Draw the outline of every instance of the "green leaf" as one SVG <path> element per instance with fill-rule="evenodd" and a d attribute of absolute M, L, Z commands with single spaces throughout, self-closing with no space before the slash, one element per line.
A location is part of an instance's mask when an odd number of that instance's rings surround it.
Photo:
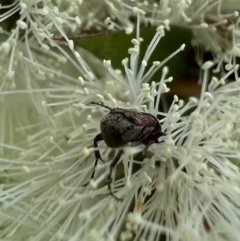
<path fill-rule="evenodd" d="M 169 75 L 176 79 L 181 79 L 190 73 L 189 68 L 190 70 L 189 64 L 192 53 L 192 49 L 191 44 L 192 35 L 191 31 L 183 28 L 175 27 L 171 27 L 171 31 L 165 31 L 165 36 L 161 38 L 160 42 L 154 51 L 148 63 L 148 69 L 153 61 L 162 61 L 166 58 L 183 44 L 187 44 L 186 45 L 185 49 L 179 53 L 166 63 L 170 70 Z M 89 51 L 101 59 L 111 60 L 113 68 L 122 69 L 121 63 L 123 58 L 129 57 L 128 50 L 132 46 L 131 40 L 136 37 L 135 32 L 127 36 L 122 30 L 117 32 L 105 33 L 100 34 L 85 36 L 77 38 L 73 38 L 75 44 Z M 142 60 L 144 54 L 155 33 L 155 28 L 144 28 L 140 30 L 140 36 L 145 41 L 141 42 L 140 60 Z M 161 75 L 162 74 L 158 73 L 153 80 L 158 81 Z"/>

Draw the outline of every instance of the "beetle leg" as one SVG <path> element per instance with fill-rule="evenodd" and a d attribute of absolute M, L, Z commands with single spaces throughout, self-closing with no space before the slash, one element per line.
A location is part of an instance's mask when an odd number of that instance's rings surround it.
<path fill-rule="evenodd" d="M 100 141 L 104 140 L 103 139 L 101 134 L 98 134 L 94 139 L 94 144 L 95 152 L 94 150 L 95 156 L 95 161 L 96 159 L 94 168 L 97 164 L 98 160 L 99 158 L 104 164 L 105 160 L 104 162 L 100 154 L 97 143 Z"/>
<path fill-rule="evenodd" d="M 113 192 L 111 187 L 112 179 L 112 173 L 114 168 L 117 164 L 118 163 L 123 152 L 123 150 L 120 150 L 117 154 L 114 159 L 111 163 L 110 166 L 110 170 L 108 178 L 108 188 L 112 197 L 116 199 L 117 201 L 121 201 L 124 199 L 122 198 L 118 198 Z"/>
<path fill-rule="evenodd" d="M 102 136 L 103 135 L 99 134 L 94 138 L 94 144 L 95 152 L 94 150 L 95 158 L 95 162 L 93 171 L 91 177 L 91 179 L 93 179 L 95 174 L 95 168 L 97 165 L 99 159 L 103 162 L 105 162 L 101 157 L 98 147 L 97 143 L 102 140 L 103 140 Z"/>
<path fill-rule="evenodd" d="M 146 143 L 148 144 L 143 143 L 145 146 L 141 153 L 142 157 L 144 157 L 148 149 L 152 143 Z"/>
<path fill-rule="evenodd" d="M 102 140 L 103 140 L 102 136 L 103 135 L 99 134 L 94 138 L 94 144 L 95 152 L 94 150 L 95 158 L 95 162 L 92 174 L 91 175 L 91 179 L 93 179 L 95 174 L 95 168 L 97 165 L 99 159 L 103 162 L 104 162 L 102 158 L 101 157 L 100 152 L 99 152 L 97 143 Z M 90 183 L 88 181 L 87 183 L 82 186 L 85 186 Z"/>

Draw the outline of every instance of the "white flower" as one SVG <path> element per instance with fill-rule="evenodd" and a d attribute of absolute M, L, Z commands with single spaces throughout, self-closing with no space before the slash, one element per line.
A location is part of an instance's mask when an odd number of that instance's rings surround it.
<path fill-rule="evenodd" d="M 197 50 L 197 60 L 201 66 L 203 50 L 212 52 L 214 61 L 219 64 L 215 70 L 220 71 L 220 67 L 223 63 L 233 65 L 236 63 L 236 57 L 239 57 L 240 52 L 239 45 L 239 10 L 238 1 L 226 0 L 215 0 L 211 1 L 199 0 L 186 0 L 180 1 L 176 0 L 164 1 L 159 2 L 150 0 L 146 1 L 133 1 L 125 0 L 121 1 L 115 0 L 106 0 L 109 6 L 112 18 L 120 22 L 122 27 L 127 33 L 132 31 L 134 27 L 131 24 L 130 17 L 133 17 L 133 12 L 140 11 L 142 14 L 141 20 L 142 24 L 155 26 L 164 25 L 166 29 L 170 29 L 173 26 L 188 28 L 192 31 L 194 36 L 193 43 Z M 117 29 L 120 27 L 113 23 L 115 22 L 108 17 L 106 22 L 111 30 L 113 28 Z"/>
<path fill-rule="evenodd" d="M 24 44 L 20 44 L 16 35 L 5 33 L 7 40 L 2 45 L 1 65 L 4 75 L 1 92 L 4 100 L 2 107 L 2 153 L 0 160 L 1 189 L 0 196 L 0 238 L 11 240 L 32 240 L 36 241 L 49 240 L 158 240 L 164 236 L 168 240 L 237 240 L 239 236 L 239 161 L 240 157 L 239 148 L 239 88 L 238 65 L 227 66 L 227 73 L 220 78 L 214 77 L 210 80 L 209 70 L 217 65 L 213 62 L 208 62 L 203 65 L 202 91 L 199 99 L 191 97 L 186 104 L 175 95 L 171 107 L 163 103 L 164 108 L 159 110 L 159 103 L 164 101 L 163 94 L 169 91 L 168 83 L 173 80 L 168 75 L 168 68 L 164 66 L 168 59 L 184 49 L 184 44 L 166 59 L 149 63 L 149 57 L 164 34 L 166 24 L 157 28 L 156 33 L 143 59 L 138 59 L 141 49 L 140 22 L 144 13 L 136 7 L 132 9 L 137 18 L 136 38 L 132 40 L 133 47 L 129 49 L 130 58 L 122 61 L 124 73 L 112 69 L 110 60 L 103 61 L 104 68 L 99 78 L 95 70 L 88 66 L 83 55 L 65 35 L 71 52 L 56 44 L 58 51 L 53 51 L 53 47 L 40 41 L 35 25 L 25 26 L 34 37 L 25 40 Z M 124 147 L 118 166 L 114 168 L 112 186 L 113 194 L 124 199 L 120 202 L 110 195 L 107 183 L 110 164 L 120 150 L 108 148 L 104 142 L 99 142 L 99 150 L 105 163 L 99 162 L 95 169 L 96 173 L 94 179 L 90 180 L 95 160 L 93 142 L 96 135 L 100 133 L 99 123 L 108 110 L 89 105 L 90 101 L 104 101 L 105 105 L 147 112 L 159 118 L 162 130 L 166 134 L 159 138 L 160 143 L 152 144 L 144 157 L 137 155 L 144 149 L 144 145 L 135 145 L 130 143 Z M 54 5 L 46 1 L 40 10 L 30 0 L 26 17 L 35 16 L 39 23 L 50 22 L 58 23 L 53 27 L 64 36 L 63 28 L 68 28 L 73 19 L 64 13 L 58 12 Z M 153 75 L 162 66 L 162 76 L 148 84 Z M 45 38 L 52 44 L 51 33 L 44 28 Z M 226 85 L 229 74 L 234 74 L 236 81 Z M 182 1 L 184 12 L 188 10 L 189 2 Z M 18 22 L 17 27 L 19 31 L 24 28 L 24 23 Z M 47 8 L 49 15 L 37 16 Z M 17 1 L 14 5 L 21 6 L 22 2 Z M 10 37 L 17 41 L 9 41 Z M 145 66 L 151 66 L 148 71 Z M 46 47 L 39 48 L 39 44 Z M 58 4 L 61 9 L 64 5 Z M 59 16 L 63 20 L 62 25 Z"/>

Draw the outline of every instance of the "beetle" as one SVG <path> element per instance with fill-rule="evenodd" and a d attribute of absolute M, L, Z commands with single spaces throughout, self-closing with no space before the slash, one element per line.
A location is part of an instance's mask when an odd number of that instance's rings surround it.
<path fill-rule="evenodd" d="M 146 145 L 141 154 L 144 155 L 151 144 L 155 143 L 159 143 L 158 138 L 165 135 L 161 130 L 161 126 L 157 118 L 150 114 L 143 112 L 138 112 L 133 110 L 129 110 L 121 108 L 111 108 L 107 106 L 100 102 L 90 102 L 89 104 L 99 105 L 110 110 L 108 114 L 102 119 L 100 123 L 100 127 L 101 133 L 97 135 L 94 139 L 93 143 L 95 156 L 95 160 L 94 169 L 90 179 L 94 179 L 95 169 L 99 159 L 104 162 L 100 154 L 98 147 L 98 141 L 104 141 L 108 147 L 113 148 L 119 148 L 125 145 L 130 142 L 138 142 Z M 111 195 L 117 200 L 119 201 L 123 199 L 117 197 L 113 192 L 111 188 L 112 174 L 114 168 L 117 164 L 123 152 L 122 148 L 113 160 L 110 165 L 110 170 L 108 178 L 108 188 Z"/>

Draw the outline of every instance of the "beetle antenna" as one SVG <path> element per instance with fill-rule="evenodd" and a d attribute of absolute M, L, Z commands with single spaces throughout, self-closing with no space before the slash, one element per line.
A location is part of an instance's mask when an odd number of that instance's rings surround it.
<path fill-rule="evenodd" d="M 91 102 L 87 104 L 93 104 L 101 106 L 106 108 L 110 110 L 111 110 L 113 109 L 105 105 L 101 102 Z"/>

